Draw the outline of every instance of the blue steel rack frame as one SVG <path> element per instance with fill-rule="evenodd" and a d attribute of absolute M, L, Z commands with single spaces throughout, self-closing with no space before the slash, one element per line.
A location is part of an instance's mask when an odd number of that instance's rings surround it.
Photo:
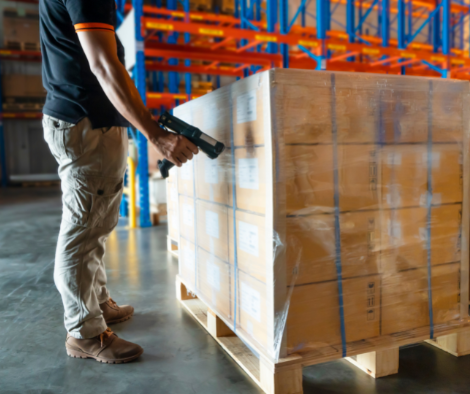
<path fill-rule="evenodd" d="M 362 71 L 410 75 L 420 75 L 449 78 L 470 79 L 470 62 L 468 44 L 464 42 L 466 20 L 470 25 L 470 6 L 455 0 L 325 0 L 316 0 L 315 16 L 308 7 L 311 0 L 302 0 L 290 19 L 288 0 L 266 0 L 264 10 L 260 0 L 235 0 L 234 17 L 212 13 L 190 12 L 190 0 L 167 0 L 165 8 L 160 0 L 153 0 L 151 6 L 144 5 L 142 0 L 131 0 L 135 12 L 137 52 L 134 76 L 137 87 L 143 99 L 156 115 L 194 97 L 191 91 L 191 73 L 223 75 L 231 74 L 239 78 L 276 66 L 324 70 Z M 138 170 L 141 226 L 150 226 L 147 142 L 141 133 L 137 133 L 139 160 Z M 131 7 L 122 0 L 118 0 L 118 21 L 123 21 L 124 13 Z M 340 5 L 345 6 L 345 21 L 338 21 L 334 14 Z M 265 56 L 268 67 L 263 61 L 251 63 L 247 59 L 250 55 Z M 195 66 L 193 52 L 199 50 L 199 62 L 208 59 L 204 66 Z M 164 93 L 163 71 L 168 71 L 168 93 Z M 185 92 L 179 92 L 180 74 L 184 74 Z M 230 58 L 224 48 L 239 56 L 239 62 Z M 315 18 L 315 26 L 306 26 L 307 16 Z M 371 22 L 373 10 L 377 16 L 376 25 Z M 339 25 L 343 30 L 334 30 L 331 25 Z M 391 39 L 392 31 L 396 33 L 396 39 Z M 428 34 L 424 43 L 423 34 Z M 422 42 L 415 42 L 419 36 Z"/>

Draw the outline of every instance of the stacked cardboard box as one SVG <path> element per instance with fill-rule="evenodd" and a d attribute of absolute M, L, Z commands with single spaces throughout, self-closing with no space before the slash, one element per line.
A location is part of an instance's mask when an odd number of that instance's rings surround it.
<path fill-rule="evenodd" d="M 217 160 L 210 160 L 201 154 L 178 170 L 179 218 L 180 243 L 184 249 L 180 266 L 180 275 L 200 298 L 236 329 L 237 333 L 255 349 L 274 358 L 298 352 L 310 352 L 380 337 L 391 341 L 399 332 L 410 334 L 431 325 L 442 328 L 468 318 L 468 283 L 460 278 L 468 276 L 468 255 L 461 252 L 461 239 L 468 236 L 466 205 L 468 169 L 468 119 L 464 111 L 468 104 L 469 88 L 465 82 L 434 79 L 293 70 L 272 70 L 237 82 L 177 108 L 175 114 L 227 145 L 227 152 Z"/>
<path fill-rule="evenodd" d="M 41 109 L 45 102 L 46 92 L 42 84 L 42 77 L 39 75 L 34 75 L 14 74 L 12 75 L 3 75 L 2 79 L 3 109 L 5 111 L 36 111 Z"/>
<path fill-rule="evenodd" d="M 37 11 L 25 10 L 21 8 L 17 9 L 12 9 L 8 8 L 4 9 L 3 18 L 3 27 L 4 45 L 6 48 L 26 51 L 40 51 L 39 25 L 39 15 Z"/>

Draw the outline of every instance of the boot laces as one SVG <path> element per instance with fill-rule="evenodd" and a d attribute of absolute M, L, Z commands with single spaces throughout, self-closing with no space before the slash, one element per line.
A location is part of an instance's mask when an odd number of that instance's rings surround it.
<path fill-rule="evenodd" d="M 112 306 L 116 306 L 116 307 L 118 306 L 116 302 L 111 298 L 109 298 L 108 301 Z"/>
<path fill-rule="evenodd" d="M 108 327 L 104 332 L 100 334 L 101 347 L 105 346 L 104 345 L 104 342 L 108 339 L 113 335 L 113 331 Z"/>

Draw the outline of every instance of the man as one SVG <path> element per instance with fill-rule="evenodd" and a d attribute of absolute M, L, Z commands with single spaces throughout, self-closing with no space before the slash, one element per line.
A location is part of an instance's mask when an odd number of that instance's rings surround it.
<path fill-rule="evenodd" d="M 65 311 L 65 326 L 67 330 L 66 349 L 69 356 L 81 358 L 93 358 L 101 362 L 120 363 L 131 361 L 139 357 L 144 351 L 140 346 L 119 338 L 109 329 L 107 325 L 129 319 L 135 310 L 130 306 L 118 306 L 110 297 L 106 285 L 106 275 L 103 260 L 106 239 L 117 224 L 127 158 L 127 127 L 130 123 L 142 132 L 163 157 L 180 166 L 197 153 L 197 147 L 184 137 L 164 131 L 158 126 L 143 103 L 138 92 L 123 65 L 123 49 L 114 31 L 116 13 L 114 0 L 40 0 L 40 29 L 43 60 L 43 82 L 47 92 L 43 123 L 45 139 L 59 164 L 59 173 L 62 183 L 63 214 L 56 252 L 54 279 L 62 298 Z"/>

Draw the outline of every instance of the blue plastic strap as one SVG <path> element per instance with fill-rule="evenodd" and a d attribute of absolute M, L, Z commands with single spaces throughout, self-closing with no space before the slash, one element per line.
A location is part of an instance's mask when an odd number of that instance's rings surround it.
<path fill-rule="evenodd" d="M 332 97 L 331 101 L 332 121 L 333 145 L 334 178 L 334 192 L 335 240 L 335 263 L 337 275 L 340 323 L 342 346 L 342 357 L 346 357 L 347 353 L 346 342 L 346 335 L 344 313 L 343 291 L 342 280 L 341 244 L 340 233 L 340 225 L 339 190 L 339 181 L 338 158 L 337 131 L 335 101 L 335 75 L 331 74 L 331 91 Z"/>
<path fill-rule="evenodd" d="M 428 304 L 430 324 L 430 338 L 433 339 L 434 335 L 433 313 L 432 294 L 431 245 L 431 220 L 432 196 L 433 192 L 432 183 L 432 118 L 432 106 L 433 86 L 432 81 L 429 81 L 429 97 L 428 104 L 429 108 L 428 115 L 428 130 L 427 153 L 427 165 L 428 169 L 427 174 L 428 181 L 427 200 L 427 221 L 426 225 L 427 235 L 426 239 L 427 259 L 428 281 Z"/>

